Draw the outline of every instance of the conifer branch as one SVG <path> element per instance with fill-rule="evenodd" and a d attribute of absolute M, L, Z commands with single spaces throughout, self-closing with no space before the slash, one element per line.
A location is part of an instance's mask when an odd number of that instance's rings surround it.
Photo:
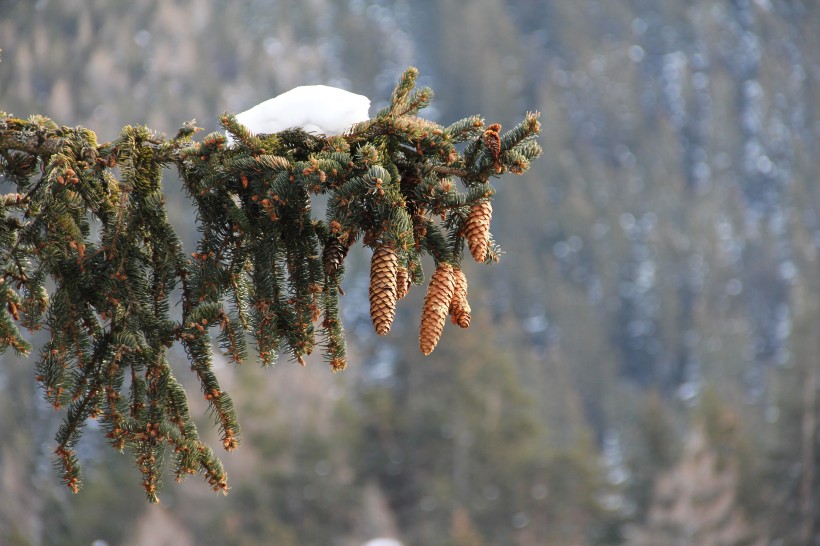
<path fill-rule="evenodd" d="M 370 120 L 354 125 L 346 135 L 325 138 L 294 128 L 271 135 L 253 135 L 228 112 L 219 118 L 232 140 L 217 132 L 193 142 L 197 127 L 187 122 L 171 140 L 144 127 L 125 127 L 115 142 L 99 144 L 90 129 L 61 127 L 41 115 L 22 120 L 0 112 L 0 178 L 12 190 L 0 197 L 0 350 L 30 351 L 17 325 L 33 330 L 45 326 L 50 334 L 35 370 L 47 400 L 56 408 L 68 404 L 68 412 L 58 432 L 57 462 L 66 485 L 76 492 L 81 482 L 75 447 L 87 419 L 98 419 L 113 448 L 132 451 L 148 499 L 156 502 L 164 461 L 171 454 L 177 480 L 200 472 L 215 491 L 228 491 L 227 476 L 213 451 L 201 442 L 188 410 L 187 395 L 168 364 L 168 348 L 178 342 L 184 347 L 227 451 L 237 448 L 241 432 L 233 403 L 214 375 L 211 330 L 230 360 L 240 365 L 247 357 L 247 338 L 254 340 L 261 364 L 272 364 L 283 350 L 301 364 L 318 344 L 334 372 L 348 365 L 338 302 L 348 249 L 359 239 L 375 251 L 370 309 L 379 333 L 388 333 L 397 302 L 412 284 L 422 284 L 421 255 L 432 254 L 439 272 L 459 271 L 465 242 L 484 245 L 474 252 L 478 260 L 498 256 L 490 238 L 488 210 L 494 190 L 489 179 L 507 173 L 522 174 L 540 153 L 538 114 L 530 114 L 506 134 L 474 115 L 444 127 L 416 115 L 433 98 L 430 89 L 414 89 L 418 71 L 412 67 L 402 76 L 389 105 Z M 161 172 L 174 165 L 196 209 L 201 235 L 194 252 L 185 254 L 178 236 L 166 218 Z M 425 355 L 434 349 L 447 311 L 458 315 L 461 326 L 469 325 L 466 296 L 460 295 L 451 311 L 449 297 L 435 300 L 435 317 L 422 325 L 422 347 Z M 312 211 L 312 195 L 328 194 L 326 221 L 315 220 Z M 182 291 L 181 318 L 172 318 L 170 297 L 178 287 Z M 48 280 L 56 286 L 49 295 L 45 289 Z M 454 145 L 466 141 L 463 154 Z M 431 288 L 438 295 L 441 282 Z"/>

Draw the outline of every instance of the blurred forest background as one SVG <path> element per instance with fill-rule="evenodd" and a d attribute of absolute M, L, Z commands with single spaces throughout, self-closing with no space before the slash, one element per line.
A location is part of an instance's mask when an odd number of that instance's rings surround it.
<path fill-rule="evenodd" d="M 87 486 L 76 497 L 62 487 L 52 467 L 52 435 L 61 416 L 41 402 L 33 377 L 33 361 L 3 355 L 0 369 L 0 543 L 11 545 L 267 544 L 356 546 L 378 536 L 392 536 L 411 546 L 552 545 L 820 545 L 820 450 L 818 446 L 820 351 L 820 188 L 820 4 L 812 0 L 281 0 L 0 0 L 0 109 L 22 116 L 44 114 L 65 125 L 84 125 L 111 141 L 125 124 L 143 124 L 170 135 L 191 118 L 211 132 L 221 111 L 239 111 L 299 84 L 326 83 L 369 95 L 376 113 L 407 66 L 416 65 L 437 96 L 423 115 L 446 124 L 474 113 L 510 128 L 528 110 L 542 111 L 544 155 L 524 177 L 499 181 L 492 232 L 506 253 L 495 267 L 467 266 L 474 323 L 466 332 L 449 327 L 433 356 L 423 358 L 416 347 L 422 290 L 416 288 L 402 305 L 390 336 L 376 339 L 367 312 L 367 252 L 352 252 L 343 301 L 352 365 L 335 375 L 316 359 L 304 369 L 284 359 L 273 370 L 222 365 L 217 372 L 237 403 L 245 441 L 238 452 L 223 455 L 233 488 L 225 499 L 195 477 L 180 486 L 167 479 L 160 506 L 148 506 L 129 457 L 115 454 L 91 429 L 80 446 Z M 193 208 L 173 176 L 165 180 L 172 220 L 191 249 L 197 236 Z M 192 404 L 209 426 L 191 374 Z M 179 350 L 176 367 L 186 378 L 186 356 Z"/>

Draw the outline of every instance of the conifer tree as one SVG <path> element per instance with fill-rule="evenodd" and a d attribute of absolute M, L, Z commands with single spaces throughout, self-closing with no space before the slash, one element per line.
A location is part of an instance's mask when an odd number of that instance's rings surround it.
<path fill-rule="evenodd" d="M 655 482 L 652 502 L 643 527 L 633 529 L 628 543 L 639 545 L 676 544 L 706 545 L 719 544 L 730 546 L 749 545 L 759 546 L 768 543 L 754 522 L 750 522 L 737 498 L 739 482 L 742 478 L 736 454 L 728 451 L 722 453 L 710 443 L 710 439 L 702 426 L 697 426 L 690 433 L 683 448 L 680 461 L 673 467 L 663 472 Z"/>
<path fill-rule="evenodd" d="M 347 364 L 338 304 L 347 251 L 356 240 L 373 249 L 371 316 L 380 335 L 389 331 L 397 302 L 413 284 L 424 283 L 420 257 L 431 255 L 436 267 L 423 314 L 420 341 L 424 354 L 433 351 L 448 313 L 463 327 L 469 325 L 465 278 L 460 268 L 465 242 L 476 260 L 490 263 L 499 255 L 489 233 L 493 187 L 489 179 L 507 173 L 523 174 L 542 150 L 535 139 L 541 129 L 535 112 L 507 132 L 475 115 L 444 127 L 417 115 L 433 98 L 430 88 L 416 89 L 417 69 L 404 72 L 387 107 L 343 136 L 321 137 L 296 128 L 269 135 L 253 135 L 228 112 L 219 119 L 236 144 L 217 132 L 193 141 L 197 128 L 189 122 L 170 140 L 142 126 L 126 126 L 115 142 L 99 143 L 91 129 L 62 127 L 41 115 L 22 120 L 0 111 L 0 177 L 13 191 L 0 195 L 0 346 L 26 355 L 32 349 L 20 329 L 44 329 L 50 334 L 35 367 L 46 400 L 56 409 L 67 407 L 66 416 L 56 435 L 56 459 L 64 483 L 75 493 L 81 485 L 76 446 L 87 419 L 97 419 L 112 448 L 132 451 L 149 500 L 156 502 L 164 463 L 170 457 L 177 480 L 201 472 L 215 491 L 227 491 L 227 475 L 211 448 L 202 442 L 189 413 L 187 395 L 168 363 L 167 350 L 177 342 L 184 347 L 221 434 L 223 448 L 230 451 L 239 445 L 239 424 L 230 398 L 213 374 L 211 330 L 228 358 L 237 365 L 248 359 L 247 338 L 253 339 L 260 363 L 271 366 L 282 352 L 300 363 L 319 346 L 334 372 Z M 194 252 L 187 255 L 167 218 L 162 191 L 163 168 L 175 167 L 196 208 L 201 237 Z M 312 195 L 329 196 L 324 220 L 312 215 Z M 181 320 L 170 311 L 174 291 L 181 293 Z"/>

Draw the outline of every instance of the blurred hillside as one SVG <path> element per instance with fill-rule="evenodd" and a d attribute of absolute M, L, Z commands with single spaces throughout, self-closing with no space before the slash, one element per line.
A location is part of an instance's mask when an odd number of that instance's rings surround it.
<path fill-rule="evenodd" d="M 211 132 L 221 111 L 237 112 L 299 84 L 327 83 L 372 97 L 372 114 L 385 103 L 401 71 L 414 64 L 437 97 L 424 115 L 445 123 L 476 113 L 510 128 L 528 110 L 542 111 L 544 155 L 525 176 L 499 182 L 492 232 L 506 253 L 495 267 L 467 267 L 474 320 L 468 331 L 448 328 L 433 356 L 422 357 L 416 345 L 422 290 L 410 292 L 388 337 L 375 339 L 367 310 L 366 251 L 353 250 L 343 298 L 351 366 L 335 375 L 315 360 L 304 370 L 283 359 L 273 370 L 219 368 L 220 378 L 237 402 L 245 442 L 237 453 L 223 456 L 232 484 L 228 498 L 214 497 L 204 483 L 165 484 L 161 506 L 146 506 L 135 470 L 90 430 L 81 449 L 87 484 L 78 497 L 63 491 L 51 466 L 51 438 L 60 416 L 40 403 L 30 362 L 4 354 L 0 368 L 0 478 L 0 544 L 163 544 L 311 544 L 358 545 L 378 536 L 394 536 L 408 545 L 820 545 L 820 461 L 817 394 L 820 351 L 820 187 L 817 183 L 820 128 L 820 5 L 812 0 L 494 0 L 454 1 L 0 0 L 0 109 L 22 116 L 44 114 L 65 125 L 85 125 L 110 141 L 125 124 L 142 124 L 170 134 L 192 117 Z M 197 236 L 191 205 L 172 177 L 165 180 L 172 220 L 191 248 Z M 188 367 L 180 350 L 179 375 Z"/>

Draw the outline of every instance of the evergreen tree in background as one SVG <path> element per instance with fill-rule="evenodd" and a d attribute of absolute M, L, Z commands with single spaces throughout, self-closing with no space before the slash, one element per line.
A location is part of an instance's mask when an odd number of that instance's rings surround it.
<path fill-rule="evenodd" d="M 644 527 L 628 531 L 628 543 L 638 545 L 681 544 L 694 545 L 761 546 L 768 543 L 758 524 L 748 519 L 745 505 L 751 499 L 736 499 L 744 490 L 743 483 L 754 479 L 748 468 L 748 455 L 737 416 L 723 406 L 712 392 L 707 392 L 704 402 L 684 444 L 678 461 L 672 466 L 661 471 L 654 482 L 653 497 Z"/>
<path fill-rule="evenodd" d="M 61 127 L 39 115 L 22 120 L 0 112 L 0 175 L 16 189 L 0 198 L 0 308 L 0 345 L 25 354 L 31 349 L 17 325 L 33 331 L 44 327 L 51 336 L 40 354 L 35 373 L 47 401 L 56 409 L 68 406 L 67 415 L 56 436 L 56 454 L 64 483 L 75 492 L 81 486 L 76 446 L 87 419 L 97 419 L 112 447 L 132 450 L 149 500 L 156 501 L 165 458 L 172 457 L 176 479 L 202 472 L 215 491 L 227 491 L 227 476 L 211 449 L 202 442 L 189 414 L 187 395 L 168 363 L 167 351 L 176 341 L 182 344 L 221 433 L 223 448 L 233 451 L 238 446 L 239 428 L 232 401 L 214 376 L 209 330 L 215 326 L 221 350 L 237 365 L 247 359 L 246 335 L 254 339 L 262 364 L 271 365 L 282 351 L 300 363 L 319 345 L 333 370 L 345 369 L 346 355 L 338 303 L 347 251 L 358 239 L 373 250 L 370 297 L 372 321 L 379 335 L 389 332 L 400 288 L 422 283 L 421 255 L 432 255 L 435 267 L 421 319 L 420 345 L 426 355 L 435 348 L 448 313 L 461 325 L 469 325 L 466 280 L 460 268 L 465 244 L 476 261 L 491 263 L 499 254 L 489 234 L 493 177 L 506 173 L 523 174 L 542 150 L 534 140 L 540 129 L 537 114 L 529 114 L 507 133 L 473 115 L 446 127 L 416 116 L 433 96 L 429 88 L 415 89 L 417 70 L 406 70 L 386 107 L 342 137 L 321 138 L 293 128 L 273 135 L 252 135 L 228 113 L 220 121 L 238 143 L 230 148 L 224 134 L 214 133 L 194 143 L 195 126 L 187 123 L 170 141 L 143 127 L 125 127 L 116 142 L 100 144 L 90 129 Z M 163 167 L 174 165 L 196 206 L 202 235 L 196 250 L 188 257 L 166 216 L 162 187 Z M 329 197 L 324 220 L 313 216 L 311 196 L 323 194 Z M 181 319 L 171 312 L 171 299 L 178 292 L 182 300 Z"/>

